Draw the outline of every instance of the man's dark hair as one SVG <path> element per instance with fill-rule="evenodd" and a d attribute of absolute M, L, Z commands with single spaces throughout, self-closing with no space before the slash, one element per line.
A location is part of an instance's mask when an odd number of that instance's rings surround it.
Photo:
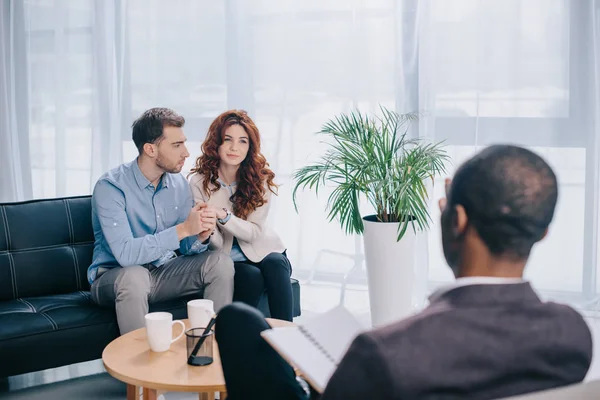
<path fill-rule="evenodd" d="M 553 217 L 558 195 L 557 179 L 551 167 L 538 155 L 524 148 L 508 145 L 495 145 L 487 148 L 461 166 L 455 175 L 448 198 L 450 207 L 460 204 L 464 207 L 470 224 L 474 227 L 492 254 L 520 259 L 527 258 L 533 245 L 542 238 Z"/>
<path fill-rule="evenodd" d="M 142 154 L 144 144 L 149 143 L 153 144 L 158 143 L 162 140 L 164 127 L 183 127 L 185 123 L 185 119 L 174 111 L 167 108 L 153 108 L 144 112 L 132 125 L 132 138 L 140 154 Z"/>

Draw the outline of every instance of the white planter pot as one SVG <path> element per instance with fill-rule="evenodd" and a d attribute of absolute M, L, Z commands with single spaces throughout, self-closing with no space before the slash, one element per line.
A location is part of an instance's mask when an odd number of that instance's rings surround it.
<path fill-rule="evenodd" d="M 376 327 L 400 320 L 412 314 L 412 300 L 415 287 L 415 247 L 416 235 L 410 225 L 403 237 L 398 243 L 397 238 L 398 223 L 390 223 L 374 222 L 374 217 L 369 216 L 364 218 L 364 248 L 368 281 L 372 325 Z"/>

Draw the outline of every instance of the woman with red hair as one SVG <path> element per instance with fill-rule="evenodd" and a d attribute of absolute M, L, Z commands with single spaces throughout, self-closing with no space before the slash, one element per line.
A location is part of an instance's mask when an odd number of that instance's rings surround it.
<path fill-rule="evenodd" d="M 240 110 L 229 110 L 217 117 L 212 123 L 202 147 L 202 155 L 197 158 L 190 182 L 195 202 L 204 202 L 216 210 L 218 223 L 213 235 L 209 241 L 209 248 L 222 251 L 231 256 L 235 264 L 234 301 L 241 301 L 256 307 L 263 293 L 267 291 L 271 316 L 275 318 L 292 321 L 292 292 L 290 278 L 292 267 L 286 255 L 286 248 L 277 234 L 267 227 L 266 222 L 269 210 L 271 193 L 276 194 L 275 176 L 261 152 L 259 131 L 247 112 Z"/>

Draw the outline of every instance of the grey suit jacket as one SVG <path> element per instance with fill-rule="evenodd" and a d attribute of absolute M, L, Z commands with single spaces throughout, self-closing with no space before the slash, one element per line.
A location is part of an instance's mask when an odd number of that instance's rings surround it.
<path fill-rule="evenodd" d="M 518 284 L 474 285 L 458 287 L 443 294 L 432 302 L 423 312 L 403 321 L 359 335 L 353 343 L 328 384 L 321 399 L 494 399 L 571 384 L 583 380 L 591 363 L 592 353 L 592 341 L 589 329 L 581 315 L 568 306 L 541 301 L 527 282 Z"/>

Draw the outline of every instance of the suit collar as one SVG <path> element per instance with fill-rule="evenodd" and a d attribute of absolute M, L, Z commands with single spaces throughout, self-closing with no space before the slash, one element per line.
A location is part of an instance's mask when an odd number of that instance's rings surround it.
<path fill-rule="evenodd" d="M 436 296 L 431 296 L 430 301 L 431 305 L 444 302 L 459 306 L 468 306 L 473 307 L 498 304 L 502 305 L 507 304 L 540 303 L 540 299 L 531 286 L 529 282 L 524 281 L 515 283 L 476 283 L 454 287 Z"/>
<path fill-rule="evenodd" d="M 510 284 L 521 283 L 525 281 L 521 278 L 502 278 L 496 277 L 478 276 L 473 277 L 466 277 L 456 278 L 454 282 L 444 285 L 436 289 L 429 297 L 430 303 L 445 293 L 453 289 L 464 286 L 475 285 L 502 284 Z"/>

